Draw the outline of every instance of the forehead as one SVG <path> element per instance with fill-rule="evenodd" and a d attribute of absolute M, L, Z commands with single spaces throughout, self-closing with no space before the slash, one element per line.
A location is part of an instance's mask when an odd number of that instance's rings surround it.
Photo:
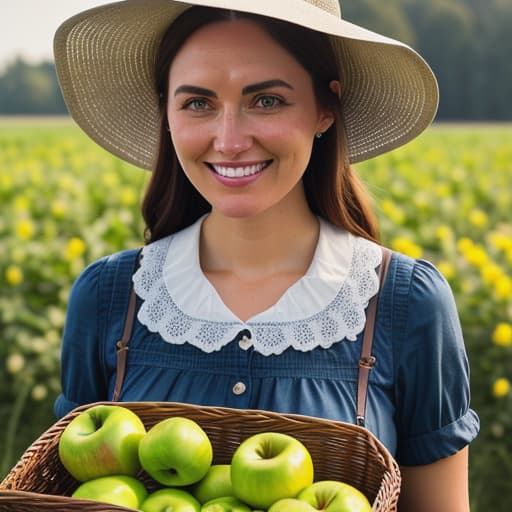
<path fill-rule="evenodd" d="M 202 27 L 189 36 L 177 53 L 170 67 L 170 78 L 175 74 L 193 74 L 215 69 L 251 69 L 262 69 L 290 71 L 305 73 L 305 71 L 293 55 L 273 38 L 264 28 L 254 21 L 246 19 L 215 22 Z"/>

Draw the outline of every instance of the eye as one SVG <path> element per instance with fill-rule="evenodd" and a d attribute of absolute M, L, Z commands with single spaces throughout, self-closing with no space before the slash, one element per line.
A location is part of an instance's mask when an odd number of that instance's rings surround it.
<path fill-rule="evenodd" d="M 272 95 L 262 95 L 257 97 L 255 103 L 256 106 L 265 109 L 270 109 L 275 108 L 286 103 L 280 98 L 276 96 Z"/>
<path fill-rule="evenodd" d="M 196 112 L 208 110 L 211 108 L 208 101 L 206 99 L 202 98 L 193 98 L 184 102 L 182 108 L 187 110 L 198 111 Z"/>

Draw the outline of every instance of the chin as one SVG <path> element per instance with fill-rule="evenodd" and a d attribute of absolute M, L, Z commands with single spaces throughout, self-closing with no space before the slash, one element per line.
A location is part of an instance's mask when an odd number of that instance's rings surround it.
<path fill-rule="evenodd" d="M 221 206 L 215 207 L 212 209 L 212 213 L 214 213 L 220 216 L 232 219 L 251 219 L 256 217 L 261 214 L 265 211 L 260 205 L 250 205 L 245 202 L 244 203 L 234 204 L 225 204 Z"/>

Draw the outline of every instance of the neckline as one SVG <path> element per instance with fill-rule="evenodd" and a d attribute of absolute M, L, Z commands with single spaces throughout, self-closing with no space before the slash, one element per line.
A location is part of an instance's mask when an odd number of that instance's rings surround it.
<path fill-rule="evenodd" d="M 215 288 L 201 269 L 199 259 L 199 244 L 201 227 L 207 214 L 192 225 L 172 236 L 164 263 L 163 274 L 164 283 L 175 304 L 186 314 L 202 320 L 234 322 L 246 325 L 260 322 L 277 321 L 284 318 L 288 321 L 303 319 L 318 313 L 333 301 L 343 281 L 348 275 L 353 249 L 354 237 L 348 233 L 319 218 L 320 230 L 317 244 L 312 261 L 304 275 L 300 278 L 269 308 L 254 315 L 245 322 L 238 318 L 225 304 Z"/>
<path fill-rule="evenodd" d="M 316 290 L 315 279 L 303 279 L 307 292 L 317 295 L 316 307 L 311 310 L 304 310 L 304 316 L 293 316 L 293 312 L 302 311 L 304 296 L 302 292 L 290 294 L 296 298 L 295 309 L 286 310 L 285 306 L 273 308 L 244 323 L 213 299 L 214 295 L 208 294 L 201 296 L 201 288 L 189 294 L 189 307 L 185 312 L 176 301 L 179 295 L 176 290 L 168 288 L 166 263 L 177 247 L 170 251 L 178 234 L 172 235 L 147 245 L 144 249 L 140 267 L 133 277 L 135 293 L 143 300 L 136 318 L 151 332 L 156 333 L 166 342 L 173 344 L 189 343 L 205 352 L 220 350 L 243 333 L 248 333 L 251 342 L 240 348 L 247 351 L 251 346 L 257 352 L 266 356 L 279 354 L 289 348 L 301 351 L 307 351 L 319 347 L 325 348 L 342 341 L 355 341 L 364 328 L 366 317 L 365 311 L 370 299 L 378 292 L 379 284 L 376 268 L 381 264 L 382 253 L 379 245 L 362 238 L 347 234 L 327 224 L 326 235 L 326 247 L 339 251 L 343 244 L 337 245 L 336 241 L 342 242 L 344 236 L 350 239 L 352 250 L 344 255 L 349 262 L 343 275 L 337 274 L 336 269 L 342 268 L 330 259 L 338 253 L 329 255 L 329 251 L 319 250 L 314 262 L 321 262 L 317 267 L 326 271 L 325 278 L 336 292 L 330 303 L 328 296 Z M 210 313 L 202 319 L 192 306 L 202 301 L 202 308 L 210 307 Z"/>

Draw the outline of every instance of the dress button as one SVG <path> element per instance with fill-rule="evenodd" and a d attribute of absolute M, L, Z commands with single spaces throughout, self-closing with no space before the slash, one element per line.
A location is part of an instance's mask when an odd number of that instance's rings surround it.
<path fill-rule="evenodd" d="M 238 382 L 233 386 L 232 390 L 235 395 L 239 395 L 243 394 L 246 390 L 246 386 L 242 381 Z"/>
<path fill-rule="evenodd" d="M 243 350 L 248 350 L 253 344 L 252 340 L 248 337 L 245 334 L 239 341 L 238 343 L 240 348 Z"/>

